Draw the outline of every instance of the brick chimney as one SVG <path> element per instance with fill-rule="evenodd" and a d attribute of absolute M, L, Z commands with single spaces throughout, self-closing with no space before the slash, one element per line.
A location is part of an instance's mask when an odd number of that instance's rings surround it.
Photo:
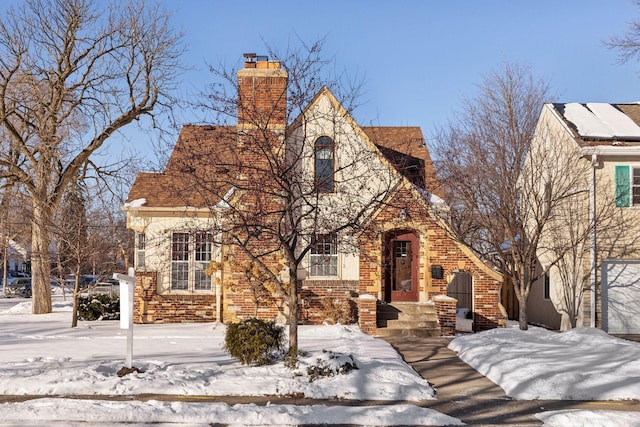
<path fill-rule="evenodd" d="M 253 129 L 267 129 L 275 131 L 284 131 L 286 126 L 286 97 L 288 73 L 280 68 L 280 61 L 269 61 L 266 56 L 259 56 L 253 53 L 245 53 L 245 59 L 244 68 L 238 71 L 238 128 L 242 131 Z"/>

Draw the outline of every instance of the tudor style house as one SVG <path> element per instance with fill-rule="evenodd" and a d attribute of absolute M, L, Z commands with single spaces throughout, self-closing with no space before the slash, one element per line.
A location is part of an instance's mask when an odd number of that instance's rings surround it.
<path fill-rule="evenodd" d="M 320 90 L 293 120 L 287 121 L 287 73 L 277 61 L 250 57 L 238 74 L 238 121 L 232 125 L 184 125 L 163 173 L 139 173 L 123 209 L 127 215 L 127 226 L 136 232 L 135 321 L 139 323 L 216 321 L 231 322 L 254 316 L 282 321 L 288 308 L 274 286 L 256 286 L 256 282 L 272 283 L 258 271 L 240 241 L 261 233 L 266 237 L 253 245 L 265 254 L 283 237 L 266 234 L 265 218 L 278 216 L 292 199 L 301 205 L 286 211 L 297 235 L 281 230 L 300 249 L 292 255 L 301 259 L 295 272 L 289 270 L 282 254 L 273 252 L 267 266 L 271 278 L 298 278 L 300 322 L 321 323 L 327 319 L 325 302 L 356 308 L 359 326 L 369 334 L 382 333 L 383 328 L 407 328 L 405 320 L 426 314 L 434 325 L 428 332 L 450 334 L 455 330 L 456 305 L 472 310 L 475 330 L 496 327 L 502 319 L 499 308 L 502 277 L 477 258 L 470 249 L 452 239 L 441 213 L 446 211 L 438 195 L 441 190 L 420 128 L 412 127 L 359 126 L 327 87 Z M 415 331 L 428 328 L 417 320 L 408 327 Z M 260 175 L 258 171 L 279 170 L 276 176 Z M 237 235 L 237 225 L 242 216 L 242 230 Z"/>
<path fill-rule="evenodd" d="M 529 296 L 529 321 L 552 328 L 564 330 L 578 326 L 598 327 L 612 334 L 640 334 L 640 104 L 579 103 L 544 104 L 540 115 L 530 154 L 532 165 L 550 165 L 561 170 L 560 176 L 573 186 L 553 214 L 553 225 L 561 226 L 546 228 L 539 258 L 542 267 L 553 265 L 544 279 L 538 282 Z"/>

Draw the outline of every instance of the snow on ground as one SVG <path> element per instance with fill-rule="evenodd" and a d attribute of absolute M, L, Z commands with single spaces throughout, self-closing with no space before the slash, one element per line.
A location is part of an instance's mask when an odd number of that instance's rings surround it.
<path fill-rule="evenodd" d="M 223 349 L 225 326 L 220 324 L 134 325 L 133 365 L 143 371 L 120 378 L 115 374 L 125 364 L 127 331 L 119 329 L 119 321 L 79 322 L 79 327 L 71 329 L 71 302 L 54 302 L 53 314 L 31 315 L 31 302 L 24 302 L 0 313 L 0 395 L 124 395 L 152 393 L 204 396 L 245 396 L 292 395 L 312 398 L 396 401 L 421 401 L 435 398 L 433 388 L 405 363 L 389 344 L 361 333 L 356 326 L 299 327 L 299 348 L 305 352 L 296 371 L 287 370 L 282 363 L 264 367 L 246 367 L 231 358 Z M 1 425 L 22 425 L 26 419 L 32 422 L 58 421 L 67 425 L 73 421 L 116 423 L 125 420 L 136 422 L 178 422 L 194 425 L 216 422 L 249 425 L 253 424 L 348 423 L 382 425 L 404 423 L 411 419 L 426 425 L 460 424 L 458 420 L 429 409 L 410 405 L 388 405 L 360 407 L 342 407 L 270 405 L 266 406 L 158 402 L 120 402 L 46 398 L 0 405 Z M 329 351 L 344 357 L 352 356 L 358 368 L 346 374 L 310 381 L 305 369 L 321 360 L 329 362 Z"/>
<path fill-rule="evenodd" d="M 510 398 L 523 400 L 543 399 L 560 400 L 640 400 L 640 343 L 633 342 L 613 337 L 600 330 L 591 328 L 580 328 L 562 333 L 558 333 L 531 326 L 528 331 L 522 331 L 517 328 L 502 328 L 456 338 L 450 343 L 449 348 L 457 352 L 461 359 L 500 386 Z"/>
<path fill-rule="evenodd" d="M 6 414 L 0 421 L 0 425 L 24 426 L 23 420 L 16 417 L 16 412 L 30 421 L 43 421 L 41 425 L 54 426 L 58 425 L 71 426 L 111 425 L 121 423 L 130 426 L 172 425 L 187 426 L 208 426 L 222 424 L 248 426 L 316 424 L 344 424 L 382 426 L 391 425 L 465 425 L 458 420 L 430 409 L 405 404 L 384 406 L 336 406 L 314 405 L 307 406 L 279 405 L 258 406 L 253 404 L 240 404 L 231 406 L 224 403 L 198 403 L 150 401 L 144 402 L 125 402 L 44 398 L 21 403 L 0 405 L 0 413 L 7 406 Z"/>
<path fill-rule="evenodd" d="M 551 411 L 538 414 L 535 416 L 544 423 L 544 426 L 553 427 L 587 427 L 591 426 L 596 427 L 636 427 L 640 426 L 640 413 L 609 410 L 589 411 L 591 410 L 568 410 L 564 411 Z"/>
<path fill-rule="evenodd" d="M 434 398 L 434 389 L 404 362 L 388 343 L 363 334 L 356 326 L 299 327 L 299 348 L 307 354 L 300 359 L 300 368 L 293 372 L 285 368 L 282 363 L 259 367 L 244 367 L 223 350 L 225 326 L 221 324 L 194 324 L 134 325 L 133 365 L 145 372 L 120 378 L 115 373 L 124 366 L 127 331 L 119 329 L 119 321 L 79 322 L 79 328 L 70 329 L 70 302 L 55 302 L 53 313 L 35 316 L 30 314 L 30 302 L 24 302 L 0 315 L 0 339 L 3 349 L 0 356 L 0 394 L 72 395 L 77 394 L 116 394 L 120 395 L 162 392 L 166 394 L 201 395 L 296 395 L 310 397 L 367 400 L 395 400 L 418 401 Z M 310 382 L 305 369 L 326 358 L 329 350 L 355 359 L 358 369 L 348 373 Z"/>
<path fill-rule="evenodd" d="M 234 360 L 222 349 L 225 326 L 218 324 L 135 325 L 133 364 L 145 372 L 118 378 L 115 372 L 124 366 L 127 331 L 119 329 L 118 321 L 80 322 L 78 329 L 70 329 L 70 302 L 57 301 L 51 314 L 32 316 L 30 302 L 23 302 L 8 310 L 0 311 L 0 394 L 37 394 L 44 398 L 0 405 L 0 425 L 80 426 L 125 424 L 130 426 L 179 424 L 193 426 L 227 423 L 234 425 L 356 424 L 361 425 L 460 425 L 460 421 L 430 409 L 392 401 L 422 401 L 432 399 L 434 392 L 427 382 L 415 373 L 386 342 L 364 335 L 355 327 L 346 326 L 300 327 L 300 349 L 306 352 L 295 374 L 279 364 L 266 367 L 244 367 Z M 498 329 L 454 338 L 449 346 L 467 363 L 502 387 L 509 396 L 518 399 L 570 399 L 599 400 L 640 399 L 640 344 L 614 338 L 595 329 L 579 329 L 561 334 L 531 327 L 526 333 L 515 328 Z M 128 395 L 140 393 L 179 394 L 194 396 L 253 395 L 291 395 L 322 399 L 385 400 L 390 404 L 373 406 L 273 405 L 173 402 L 107 401 L 87 399 L 87 395 Z M 640 412 L 598 411 L 545 411 L 536 416 L 548 426 L 640 426 Z M 326 350 L 353 357 L 359 369 L 342 375 L 309 382 L 305 367 L 330 359 Z M 83 399 L 63 399 L 56 395 L 83 395 Z M 6 299 L 0 297 L 0 306 L 6 307 Z"/>

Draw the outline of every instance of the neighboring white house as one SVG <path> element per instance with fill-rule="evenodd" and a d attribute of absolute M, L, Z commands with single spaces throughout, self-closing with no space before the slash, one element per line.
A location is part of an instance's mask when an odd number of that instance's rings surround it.
<path fill-rule="evenodd" d="M 29 273 L 29 257 L 28 250 L 24 247 L 18 243 L 13 240 L 9 240 L 9 244 L 7 248 L 6 259 L 7 266 L 6 267 L 9 274 L 16 273 Z"/>
<path fill-rule="evenodd" d="M 572 327 L 572 316 L 576 319 L 575 326 L 595 326 L 613 334 L 640 334 L 640 104 L 576 103 L 545 104 L 542 109 L 530 154 L 533 163 L 557 166 L 563 170 L 561 176 L 576 178 L 565 199 L 555 211 L 543 239 L 539 258 L 542 269 L 554 263 L 545 279 L 538 282 L 531 292 L 528 308 L 530 321 L 552 328 L 565 330 Z M 577 242 L 571 250 L 567 250 L 557 263 L 551 248 L 570 241 Z"/>

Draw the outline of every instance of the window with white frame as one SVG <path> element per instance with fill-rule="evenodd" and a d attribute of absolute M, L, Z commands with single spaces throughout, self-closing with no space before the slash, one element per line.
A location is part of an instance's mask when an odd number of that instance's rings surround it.
<path fill-rule="evenodd" d="M 618 207 L 640 206 L 640 167 L 634 167 L 626 165 L 619 165 L 615 167 L 615 202 Z"/>
<path fill-rule="evenodd" d="M 136 256 L 135 265 L 137 270 L 141 271 L 145 271 L 145 259 L 146 241 L 146 237 L 145 233 L 137 233 L 135 238 L 136 250 Z"/>
<path fill-rule="evenodd" d="M 338 275 L 338 265 L 337 242 L 337 238 L 335 233 L 328 234 L 316 235 L 313 240 L 310 255 L 310 269 L 309 273 L 310 277 L 334 277 Z"/>
<path fill-rule="evenodd" d="M 171 266 L 170 289 L 173 291 L 182 291 L 199 292 L 208 291 L 212 290 L 211 277 L 204 272 L 208 267 L 213 255 L 213 234 L 206 232 L 197 232 L 193 233 L 183 232 L 174 232 L 171 236 Z"/>

